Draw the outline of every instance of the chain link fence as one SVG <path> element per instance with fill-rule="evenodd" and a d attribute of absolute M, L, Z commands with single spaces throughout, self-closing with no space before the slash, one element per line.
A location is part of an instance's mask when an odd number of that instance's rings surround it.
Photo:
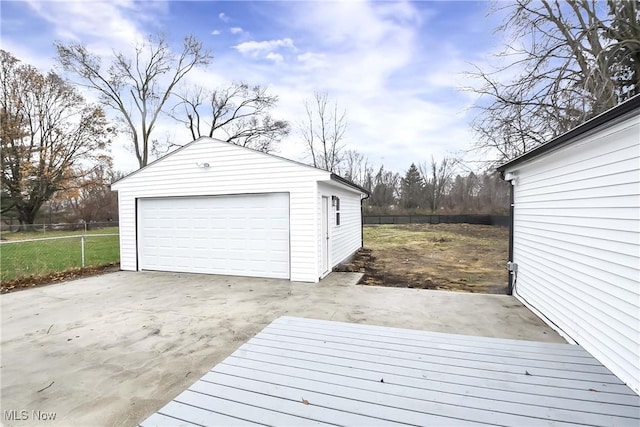
<path fill-rule="evenodd" d="M 105 266 L 119 262 L 119 231 L 117 222 L 103 223 L 47 224 L 38 224 L 25 227 L 16 227 L 12 229 L 5 225 L 0 236 L 0 279 L 3 283 L 30 277 L 48 276 L 79 268 Z"/>
<path fill-rule="evenodd" d="M 38 238 L 40 234 L 45 235 L 48 233 L 66 231 L 83 231 L 85 232 L 98 229 L 116 229 L 117 233 L 118 222 L 108 221 L 110 222 L 88 222 L 81 221 L 72 223 L 63 223 L 29 224 L 22 225 L 18 223 L 8 223 L 4 222 L 0 224 L 0 230 L 3 240 L 11 238 L 11 233 L 23 233 L 22 236 Z"/>

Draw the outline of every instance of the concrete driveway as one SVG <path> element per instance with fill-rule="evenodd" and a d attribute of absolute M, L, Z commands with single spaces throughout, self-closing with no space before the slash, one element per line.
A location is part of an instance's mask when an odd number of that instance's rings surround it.
<path fill-rule="evenodd" d="M 285 315 L 465 334 L 555 342 L 564 342 L 560 337 L 512 297 L 422 290 L 355 286 L 360 274 L 334 273 L 317 285 L 279 280 L 149 272 L 118 272 L 46 287 L 32 289 L 0 296 L 2 325 L 0 373 L 2 424 L 7 425 L 102 425 L 125 426 L 135 425 L 157 410 L 277 317 Z"/>

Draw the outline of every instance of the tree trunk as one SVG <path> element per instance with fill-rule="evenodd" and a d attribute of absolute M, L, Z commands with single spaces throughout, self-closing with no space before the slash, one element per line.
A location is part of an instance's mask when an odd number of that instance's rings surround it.
<path fill-rule="evenodd" d="M 29 231 L 30 226 L 32 226 L 35 221 L 36 213 L 37 215 L 37 210 L 29 209 L 30 208 L 25 208 L 18 211 L 18 219 L 20 223 L 20 227 L 19 227 L 18 231 Z"/>

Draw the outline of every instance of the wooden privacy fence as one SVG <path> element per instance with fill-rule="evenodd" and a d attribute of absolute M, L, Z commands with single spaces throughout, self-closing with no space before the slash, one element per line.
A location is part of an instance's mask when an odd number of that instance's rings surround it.
<path fill-rule="evenodd" d="M 502 226 L 508 227 L 510 224 L 510 217 L 497 215 L 364 215 L 363 219 L 364 225 L 395 224 L 430 224 L 453 223 L 460 223 Z"/>

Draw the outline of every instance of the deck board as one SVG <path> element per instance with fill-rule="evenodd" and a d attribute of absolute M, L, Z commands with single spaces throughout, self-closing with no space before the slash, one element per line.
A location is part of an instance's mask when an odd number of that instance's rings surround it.
<path fill-rule="evenodd" d="M 528 426 L 551 425 L 595 425 L 599 426 L 640 425 L 640 398 L 583 349 L 578 346 L 467 336 L 300 318 L 280 317 L 141 425 L 267 425 L 517 425 Z"/>
<path fill-rule="evenodd" d="M 296 365 L 317 362 L 332 369 L 341 368 L 351 369 L 356 367 L 383 374 L 422 380 L 438 381 L 455 384 L 467 384 L 497 390 L 507 390 L 535 395 L 544 395 L 562 397 L 570 393 L 575 396 L 588 401 L 595 399 L 612 403 L 622 403 L 628 405 L 636 405 L 638 401 L 637 396 L 623 393 L 611 393 L 604 384 L 598 391 L 599 395 L 580 384 L 581 388 L 567 387 L 566 382 L 561 383 L 557 381 L 551 385 L 544 385 L 537 380 L 529 377 L 515 376 L 496 378 L 497 375 L 472 376 L 458 372 L 438 370 L 438 366 L 419 369 L 378 364 L 365 360 L 353 361 L 331 356 L 316 355 L 309 353 L 300 354 L 290 351 L 256 346 L 251 343 L 246 343 L 234 354 L 240 357 L 250 357 L 254 355 L 262 360 L 270 358 L 278 358 L 283 364 Z M 617 387 L 616 387 L 617 391 L 626 391 Z"/>
<path fill-rule="evenodd" d="M 513 346 L 506 349 L 484 345 L 472 346 L 468 344 L 459 344 L 440 336 L 432 337 L 426 340 L 419 340 L 409 336 L 410 342 L 406 338 L 399 338 L 395 336 L 384 336 L 345 331 L 329 331 L 307 326 L 303 327 L 295 325 L 282 325 L 273 323 L 268 331 L 275 334 L 285 334 L 298 337 L 298 333 L 312 334 L 317 338 L 350 339 L 358 339 L 365 345 L 371 346 L 395 344 L 415 350 L 452 351 L 464 355 L 469 354 L 473 359 L 473 355 L 481 355 L 505 357 L 518 359 L 543 360 L 574 363 L 581 365 L 592 365 L 601 366 L 600 362 L 587 353 L 581 352 L 569 354 L 559 354 L 542 350 L 536 351 L 519 349 L 513 351 Z"/>
<path fill-rule="evenodd" d="M 404 337 L 419 341 L 431 341 L 440 338 L 450 342 L 461 342 L 470 345 L 477 345 L 483 347 L 489 345 L 493 347 L 539 349 L 543 351 L 556 350 L 565 353 L 581 354 L 587 357 L 591 357 L 580 348 L 562 343 L 548 343 L 532 341 L 507 339 L 444 333 L 370 325 L 302 318 L 284 316 L 275 320 L 270 326 L 283 325 L 303 325 L 310 326 L 319 330 L 353 331 L 362 335 L 371 335 L 383 337 Z"/>
<path fill-rule="evenodd" d="M 430 363 L 426 361 L 420 361 L 400 360 L 396 358 L 382 355 L 373 355 L 362 353 L 351 353 L 329 349 L 324 349 L 321 353 L 317 347 L 305 347 L 288 343 L 268 342 L 253 340 L 239 349 L 246 351 L 256 351 L 269 354 L 275 354 L 304 359 L 315 358 L 321 358 L 337 365 L 357 366 L 359 364 L 371 364 L 391 370 L 402 369 L 402 370 L 411 369 L 419 376 L 423 376 L 423 372 L 439 372 L 452 373 L 456 375 L 483 379 L 490 378 L 513 383 L 534 384 L 543 386 L 562 387 L 583 390 L 593 389 L 599 391 L 606 391 L 624 394 L 628 388 L 624 385 L 619 383 L 612 383 L 618 379 L 610 378 L 610 382 L 591 381 L 583 379 L 566 378 L 567 373 L 559 371 L 553 371 L 556 377 L 541 375 L 536 368 L 516 370 L 512 369 L 496 370 L 485 370 L 479 367 L 468 367 L 456 365 L 453 360 L 449 363 Z"/>
<path fill-rule="evenodd" d="M 187 422 L 183 420 L 172 417 L 166 416 L 157 412 L 150 417 L 144 422 L 148 425 L 167 426 L 185 427 L 198 426 L 200 425 Z"/>
<path fill-rule="evenodd" d="M 191 399 L 190 404 L 175 400 L 163 407 L 161 411 L 162 415 L 177 418 L 183 421 L 187 419 L 193 424 L 201 426 L 210 426 L 214 425 L 223 426 L 243 426 L 249 423 L 255 425 L 265 425 L 247 419 L 240 405 L 231 405 L 224 401 L 219 400 L 217 401 L 213 400 L 206 402 L 209 406 L 209 408 L 200 407 L 201 403 L 198 399 Z M 174 425 L 169 422 L 166 424 L 156 424 L 150 423 L 148 419 L 144 425 Z M 181 398 L 186 400 L 190 397 L 191 393 L 181 394 Z M 234 414 L 238 416 L 227 415 L 229 414 Z"/>
<path fill-rule="evenodd" d="M 571 416 L 572 411 L 578 411 L 588 414 L 589 418 L 598 418 L 602 415 L 623 416 L 615 424 L 619 424 L 627 417 L 632 417 L 637 411 L 632 407 L 596 402 L 562 398 L 530 395 L 521 397 L 521 393 L 505 392 L 469 387 L 457 387 L 453 385 L 442 385 L 432 381 L 398 381 L 393 377 L 381 375 L 364 378 L 338 373 L 271 364 L 272 363 L 243 359 L 231 359 L 218 366 L 215 371 L 247 378 L 265 378 L 264 381 L 274 382 L 274 378 L 267 379 L 264 374 L 276 371 L 291 378 L 297 378 L 328 383 L 386 394 L 442 403 L 467 406 L 472 408 L 488 410 L 494 409 L 496 400 L 507 402 L 502 405 L 501 412 L 508 407 L 513 413 L 526 414 L 531 417 L 547 417 L 543 413 L 551 412 L 560 414 L 558 419 L 569 421 L 576 419 Z M 415 389 L 422 390 L 417 395 Z M 602 424 L 606 424 L 603 417 Z M 250 376 L 250 372 L 256 374 Z M 425 393 L 431 391 L 436 393 Z M 383 379 L 384 383 L 379 382 Z"/>
<path fill-rule="evenodd" d="M 501 371 L 508 367 L 509 371 L 522 372 L 522 368 L 538 368 L 542 371 L 548 372 L 559 371 L 595 374 L 604 374 L 599 379 L 606 379 L 610 378 L 610 372 L 602 365 L 587 364 L 554 360 L 541 360 L 537 358 L 523 358 L 481 354 L 451 350 L 431 349 L 413 346 L 409 344 L 398 344 L 379 342 L 372 342 L 355 338 L 332 337 L 328 335 L 316 335 L 299 332 L 284 334 L 279 331 L 275 332 L 271 331 L 259 333 L 258 338 L 273 342 L 288 343 L 311 347 L 320 345 L 324 348 L 335 350 L 368 354 L 372 352 L 377 354 L 406 360 L 421 361 L 432 363 L 456 364 L 458 366 L 475 367 L 480 369 L 495 370 Z M 584 378 L 579 374 L 571 374 L 571 377 Z"/>

